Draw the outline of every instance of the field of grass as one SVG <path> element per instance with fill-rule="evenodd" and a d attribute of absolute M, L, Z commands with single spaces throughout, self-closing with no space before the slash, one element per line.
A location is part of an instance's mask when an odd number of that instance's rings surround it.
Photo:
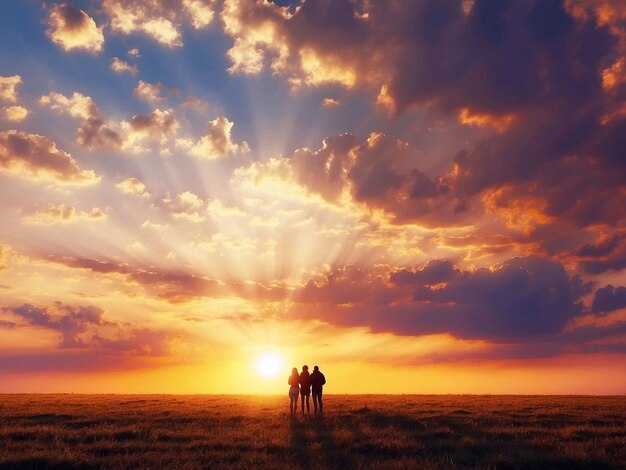
<path fill-rule="evenodd" d="M 173 469 L 234 467 L 239 468 L 476 468 L 626 468 L 626 397 L 466 396 L 428 396 L 330 395 L 325 397 L 325 415 L 323 419 L 289 417 L 287 397 L 236 396 L 0 395 L 0 469 L 19 468 L 169 468 Z"/>

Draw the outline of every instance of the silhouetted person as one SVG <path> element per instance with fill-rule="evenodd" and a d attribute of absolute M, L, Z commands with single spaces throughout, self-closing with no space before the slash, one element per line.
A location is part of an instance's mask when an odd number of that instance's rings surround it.
<path fill-rule="evenodd" d="M 299 376 L 301 403 L 302 415 L 304 415 L 305 400 L 307 412 L 310 416 L 310 407 L 309 402 L 311 382 L 310 381 L 310 375 L 308 371 L 308 367 L 309 366 L 305 365 L 302 367 L 302 371 Z"/>
<path fill-rule="evenodd" d="M 294 367 L 291 374 L 288 379 L 288 383 L 290 386 L 289 390 L 290 406 L 290 415 L 294 417 L 297 412 L 297 404 L 299 392 L 299 376 L 297 368 Z"/>
<path fill-rule="evenodd" d="M 323 403 L 322 396 L 323 386 L 326 382 L 324 374 L 319 371 L 319 367 L 316 365 L 313 372 L 310 376 L 310 381 L 312 388 L 312 395 L 313 399 L 314 411 L 315 415 L 317 415 L 318 406 L 320 414 L 323 414 Z"/>

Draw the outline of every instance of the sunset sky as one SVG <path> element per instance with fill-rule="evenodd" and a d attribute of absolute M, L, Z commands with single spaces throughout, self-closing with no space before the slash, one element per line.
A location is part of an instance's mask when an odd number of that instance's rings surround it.
<path fill-rule="evenodd" d="M 619 0 L 516 1 L 446 0 L 91 0 L 66 2 L 3 0 L 0 23 L 0 392 L 233 393 L 285 393 L 290 368 L 317 364 L 327 377 L 326 393 L 626 393 L 626 4 Z M 276 362 L 275 376 L 256 367 L 268 355 Z"/>

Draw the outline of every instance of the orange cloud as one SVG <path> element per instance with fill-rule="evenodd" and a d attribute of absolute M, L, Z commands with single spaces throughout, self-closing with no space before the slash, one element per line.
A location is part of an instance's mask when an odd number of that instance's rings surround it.
<path fill-rule="evenodd" d="M 48 261 L 66 266 L 71 268 L 87 270 L 105 276 L 121 276 L 121 278 L 140 286 L 155 297 L 171 303 L 182 303 L 209 297 L 217 297 L 229 294 L 229 290 L 218 280 L 190 273 L 178 271 L 160 270 L 154 267 L 147 267 L 135 266 L 114 261 L 69 257 L 48 257 Z"/>
<path fill-rule="evenodd" d="M 195 194 L 189 191 L 186 191 L 179 194 L 174 197 L 168 196 L 163 199 L 163 207 L 176 219 L 183 219 L 192 222 L 200 222 L 204 220 L 206 216 L 205 202 Z"/>
<path fill-rule="evenodd" d="M 318 86 L 324 84 L 335 83 L 349 88 L 356 84 L 358 75 L 355 62 L 333 52 L 325 43 L 332 39 L 320 40 L 319 27 L 329 25 L 313 24 L 324 19 L 315 16 L 320 12 L 313 12 L 309 17 L 309 9 L 316 9 L 307 4 L 303 5 L 293 15 L 288 9 L 269 2 L 251 2 L 236 0 L 226 3 L 222 12 L 226 33 L 234 39 L 234 43 L 227 53 L 233 64 L 228 70 L 233 73 L 257 74 L 267 66 L 274 72 L 288 76 L 291 84 L 294 89 L 304 85 Z M 343 17 L 346 12 L 344 4 L 327 8 L 329 17 L 335 14 Z M 340 38 L 334 34 L 342 28 L 325 35 L 339 41 L 350 35 L 347 33 Z M 358 23 L 364 21 L 350 12 L 352 19 Z"/>
<path fill-rule="evenodd" d="M 133 368 L 146 361 L 137 360 L 143 357 L 171 357 L 176 351 L 179 333 L 143 327 L 139 328 L 127 322 L 111 321 L 105 317 L 105 312 L 102 308 L 91 305 L 69 305 L 55 300 L 51 305 L 41 306 L 26 304 L 16 307 L 3 307 L 2 311 L 12 319 L 7 325 L 14 328 L 29 329 L 37 329 L 55 337 L 55 345 L 45 348 L 34 348 L 25 356 L 5 357 L 0 358 L 0 370 L 13 369 L 17 363 L 21 370 L 41 370 L 42 366 L 48 370 L 85 370 L 121 368 Z"/>
<path fill-rule="evenodd" d="M 98 28 L 94 20 L 82 10 L 65 3 L 51 5 L 48 17 L 48 23 L 49 27 L 46 33 L 51 40 L 62 47 L 65 51 L 80 50 L 84 50 L 90 53 L 97 53 L 103 50 L 104 39 L 102 28 Z"/>
<path fill-rule="evenodd" d="M 209 25 L 213 19 L 214 15 L 213 7 L 214 1 L 198 0 L 183 0 L 182 4 L 185 11 L 190 18 L 192 24 L 195 29 L 201 29 Z"/>
<path fill-rule="evenodd" d="M 122 141 L 121 148 L 131 153 L 139 153 L 147 151 L 144 143 L 151 142 L 158 144 L 160 151 L 167 151 L 164 147 L 170 137 L 174 135 L 180 126 L 171 109 L 162 110 L 157 109 L 148 115 L 135 115 L 128 121 L 124 121 L 120 123 L 121 129 Z"/>
<path fill-rule="evenodd" d="M 129 73 L 132 75 L 137 75 L 139 71 L 137 65 L 132 65 L 127 62 L 122 60 L 117 57 L 112 57 L 110 67 L 114 72 L 121 74 L 122 73 Z"/>
<path fill-rule="evenodd" d="M 0 243 L 0 270 L 7 269 L 28 259 L 26 257 L 19 254 L 9 245 Z"/>
<path fill-rule="evenodd" d="M 12 76 L 0 76 L 0 99 L 6 101 L 15 103 L 17 100 L 17 92 L 16 87 L 22 83 L 22 78 L 18 75 L 14 75 Z"/>
<path fill-rule="evenodd" d="M 138 179 L 134 177 L 130 177 L 116 184 L 116 187 L 124 194 L 136 196 L 146 199 L 150 198 L 150 193 L 146 191 L 146 186 Z"/>
<path fill-rule="evenodd" d="M 208 122 L 207 127 L 206 134 L 189 148 L 189 154 L 199 158 L 212 160 L 239 153 L 245 153 L 250 151 L 248 144 L 245 141 L 238 143 L 232 141 L 231 132 L 234 123 L 230 121 L 224 116 L 219 116 L 215 119 Z"/>
<path fill-rule="evenodd" d="M 499 188 L 488 191 L 482 196 L 482 201 L 488 214 L 494 214 L 503 219 L 505 224 L 508 228 L 520 231 L 527 234 L 531 233 L 538 226 L 551 222 L 552 218 L 546 215 L 547 201 L 537 196 L 516 194 L 514 186 L 506 185 Z"/>
<path fill-rule="evenodd" d="M 35 180 L 50 180 L 60 184 L 77 184 L 81 185 L 97 183 L 100 179 L 92 170 L 81 170 L 70 154 L 57 148 L 55 143 L 43 135 L 25 133 L 17 130 L 0 131 L 0 171 L 16 175 L 25 178 Z"/>
<path fill-rule="evenodd" d="M 488 126 L 493 128 L 500 132 L 504 132 L 514 121 L 516 117 L 512 114 L 506 114 L 501 116 L 497 116 L 488 114 L 474 113 L 468 108 L 464 108 L 460 110 L 458 119 L 461 124 L 471 126 L 483 127 Z"/>
<path fill-rule="evenodd" d="M 96 146 L 105 149 L 113 147 L 117 147 L 121 145 L 121 138 L 119 134 L 105 125 L 103 118 L 98 107 L 91 97 L 75 92 L 69 97 L 57 92 L 53 92 L 39 98 L 40 105 L 50 107 L 51 109 L 66 113 L 73 117 L 82 121 L 77 133 L 77 142 L 81 145 L 88 147 Z"/>
<path fill-rule="evenodd" d="M 133 93 L 137 98 L 144 101 L 153 102 L 159 102 L 164 99 L 161 93 L 163 86 L 159 83 L 155 84 L 151 84 L 144 81 L 140 80 Z"/>
<path fill-rule="evenodd" d="M 9 121 L 15 122 L 19 122 L 23 120 L 28 116 L 29 112 L 27 108 L 21 106 L 13 105 L 15 106 L 10 106 L 4 109 L 5 119 Z"/>
<path fill-rule="evenodd" d="M 24 221 L 30 224 L 43 225 L 49 225 L 61 223 L 72 223 L 80 220 L 95 221 L 106 220 L 107 214 L 99 208 L 95 207 L 88 212 L 84 211 L 80 211 L 73 207 L 65 204 L 49 204 L 44 208 L 40 209 L 30 216 L 24 217 Z"/>
<path fill-rule="evenodd" d="M 210 24 L 214 17 L 214 1 L 188 0 L 176 0 L 165 2 L 157 2 L 150 0 L 103 0 L 104 11 L 109 15 L 111 28 L 115 32 L 126 34 L 131 34 L 139 32 L 146 34 L 161 44 L 170 47 L 179 47 L 183 45 L 181 30 L 181 24 L 186 21 L 190 23 L 196 29 L 204 28 Z"/>
<path fill-rule="evenodd" d="M 338 99 L 332 98 L 325 98 L 322 102 L 322 106 L 329 108 L 334 108 L 339 106 L 340 105 L 340 101 Z"/>

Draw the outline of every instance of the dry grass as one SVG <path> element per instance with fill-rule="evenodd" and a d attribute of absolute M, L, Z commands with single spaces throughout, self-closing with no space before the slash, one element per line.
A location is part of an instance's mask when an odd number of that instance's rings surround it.
<path fill-rule="evenodd" d="M 324 420 L 288 418 L 288 397 L 178 396 L 0 395 L 0 469 L 17 468 L 170 468 L 174 469 L 235 467 L 240 468 L 460 468 L 626 468 L 626 397 L 577 397 L 427 396 L 326 396 Z"/>

